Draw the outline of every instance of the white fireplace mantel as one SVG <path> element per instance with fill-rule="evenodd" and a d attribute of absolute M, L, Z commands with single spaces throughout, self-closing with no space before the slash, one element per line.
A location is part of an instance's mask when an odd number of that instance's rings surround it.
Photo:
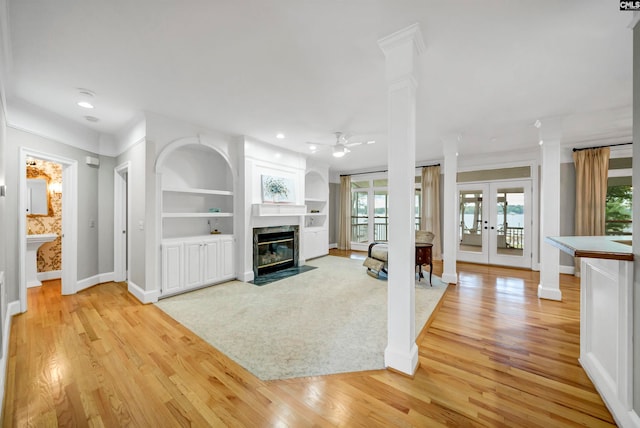
<path fill-rule="evenodd" d="M 272 204 L 265 203 L 260 204 L 252 204 L 252 216 L 257 217 L 289 216 L 302 216 L 306 214 L 306 205 L 282 204 L 270 203 Z"/>

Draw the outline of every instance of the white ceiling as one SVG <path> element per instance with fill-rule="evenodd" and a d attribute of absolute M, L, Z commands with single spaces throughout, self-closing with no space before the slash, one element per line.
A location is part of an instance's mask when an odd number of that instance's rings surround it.
<path fill-rule="evenodd" d="M 417 108 L 417 160 L 440 159 L 443 137 L 462 134 L 461 156 L 493 151 L 535 149 L 539 132 L 532 125 L 538 118 L 561 117 L 564 121 L 566 145 L 631 137 L 632 51 L 631 13 L 618 11 L 618 1 L 586 0 L 290 0 L 92 1 L 8 0 L 10 51 L 8 81 L 9 114 L 12 100 L 21 99 L 105 133 L 114 135 L 142 111 L 150 111 L 234 135 L 242 135 L 308 153 L 307 141 L 334 142 L 333 131 L 350 132 L 357 138 L 376 138 L 377 144 L 355 147 L 350 155 L 336 161 L 327 151 L 312 155 L 331 162 L 333 170 L 352 170 L 386 164 L 386 84 L 384 78 L 384 57 L 376 41 L 417 21 L 421 27 L 428 50 L 421 56 Z M 78 87 L 95 91 L 95 109 L 89 112 L 75 105 Z M 101 119 L 95 125 L 82 118 L 87 113 Z M 279 131 L 286 134 L 284 141 L 274 138 Z"/>

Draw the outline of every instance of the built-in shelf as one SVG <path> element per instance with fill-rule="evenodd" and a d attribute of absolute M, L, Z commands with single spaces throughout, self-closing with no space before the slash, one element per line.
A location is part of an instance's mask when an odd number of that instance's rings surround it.
<path fill-rule="evenodd" d="M 171 187 L 167 187 L 163 189 L 164 192 L 185 193 L 199 194 L 210 195 L 214 195 L 233 196 L 233 192 L 225 190 L 204 189 L 198 188 L 183 188 Z"/>
<path fill-rule="evenodd" d="M 306 213 L 305 216 L 314 217 L 322 217 L 326 216 L 326 214 L 320 213 Z"/>
<path fill-rule="evenodd" d="M 162 218 L 202 218 L 225 217 L 232 217 L 233 213 L 224 212 L 211 213 L 207 212 L 203 213 L 193 213 L 189 212 L 179 213 L 170 213 L 164 212 L 166 213 L 162 213 Z"/>

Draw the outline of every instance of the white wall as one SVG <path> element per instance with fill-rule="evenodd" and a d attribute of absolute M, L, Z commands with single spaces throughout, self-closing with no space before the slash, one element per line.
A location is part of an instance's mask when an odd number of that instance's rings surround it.
<path fill-rule="evenodd" d="M 253 228 L 283 225 L 297 225 L 301 228 L 300 216 L 268 217 L 253 217 L 251 213 L 252 205 L 262 203 L 261 186 L 261 178 L 262 174 L 278 176 L 291 179 L 294 183 L 295 189 L 295 204 L 304 205 L 304 182 L 306 166 L 306 159 L 303 155 L 283 149 L 247 137 L 242 140 L 244 156 L 243 186 L 244 190 L 244 205 L 242 209 L 244 216 L 239 222 L 245 224 L 242 239 L 238 235 L 239 259 L 244 261 L 238 278 L 247 282 L 253 279 Z"/>

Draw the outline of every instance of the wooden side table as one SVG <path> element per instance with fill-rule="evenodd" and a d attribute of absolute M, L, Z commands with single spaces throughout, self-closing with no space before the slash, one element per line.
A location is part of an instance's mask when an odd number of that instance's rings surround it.
<path fill-rule="evenodd" d="M 419 281 L 424 277 L 422 271 L 422 266 L 428 264 L 430 268 L 429 282 L 432 287 L 432 272 L 433 268 L 432 263 L 432 248 L 433 244 L 426 244 L 416 243 L 415 248 L 415 260 L 416 268 L 418 272 L 419 276 Z"/>

